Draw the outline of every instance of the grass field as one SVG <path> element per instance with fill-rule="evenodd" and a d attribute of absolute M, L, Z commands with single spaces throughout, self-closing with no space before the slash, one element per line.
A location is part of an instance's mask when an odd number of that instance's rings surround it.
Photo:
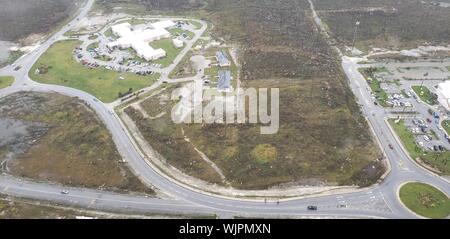
<path fill-rule="evenodd" d="M 196 34 L 190 31 L 184 30 L 180 28 L 173 28 L 168 30 L 172 35 L 173 36 L 181 36 L 184 32 L 191 40 L 195 35 Z"/>
<path fill-rule="evenodd" d="M 0 76 L 0 89 L 10 86 L 14 81 L 14 77 L 6 76 Z"/>
<path fill-rule="evenodd" d="M 47 52 L 43 54 L 30 71 L 30 77 L 35 80 L 42 83 L 61 85 L 83 90 L 95 96 L 104 102 L 111 102 L 118 98 L 119 92 L 127 92 L 131 87 L 134 92 L 150 85 L 158 79 L 159 75 L 141 76 L 131 73 L 120 73 L 102 68 L 91 69 L 80 64 L 75 61 L 72 52 L 73 49 L 81 43 L 78 41 L 62 41 L 54 44 Z M 41 67 L 48 68 L 47 74 L 35 74 L 36 70 Z M 124 78 L 122 81 L 120 77 Z"/>
<path fill-rule="evenodd" d="M 8 173 L 17 176 L 78 187 L 97 188 L 123 192 L 143 192 L 151 194 L 152 190 L 143 185 L 137 177 L 121 162 L 122 158 L 117 151 L 115 145 L 109 132 L 93 111 L 80 100 L 56 94 L 26 93 L 18 93 L 1 99 L 0 105 L 8 105 L 14 109 L 7 109 L 0 107 L 0 118 L 10 118 L 30 122 L 39 122 L 49 126 L 46 132 L 26 151 L 8 162 Z M 14 145 L 8 145 L 8 149 L 14 148 Z"/>
<path fill-rule="evenodd" d="M 403 145 L 406 149 L 411 157 L 412 158 L 417 160 L 418 159 L 423 162 L 439 170 L 444 174 L 449 175 L 450 173 L 450 163 L 448 159 L 450 158 L 450 151 L 438 152 L 434 152 L 426 151 L 422 148 L 417 145 L 414 136 L 410 130 L 406 127 L 403 120 L 401 120 L 396 124 L 394 119 L 389 119 L 388 121 L 402 142 Z"/>
<path fill-rule="evenodd" d="M 178 48 L 180 49 L 175 48 L 172 42 L 172 39 L 164 39 L 156 41 L 150 43 L 150 44 L 153 48 L 157 49 L 161 48 L 166 51 L 166 55 L 165 57 L 151 62 L 157 64 L 161 64 L 163 68 L 168 66 L 172 64 L 174 60 L 180 52 L 181 52 L 182 48 Z"/>
<path fill-rule="evenodd" d="M 450 199 L 441 191 L 436 188 L 431 186 L 427 184 L 415 182 L 411 182 L 406 184 L 400 188 L 400 198 L 403 204 L 411 210 L 420 215 L 426 217 L 436 219 L 440 219 L 448 217 L 450 213 Z"/>
<path fill-rule="evenodd" d="M 417 94 L 422 101 L 430 105 L 434 105 L 437 104 L 437 96 L 428 89 L 427 87 L 423 86 L 412 86 L 413 91 Z"/>
<path fill-rule="evenodd" d="M 190 24 L 194 26 L 195 29 L 200 29 L 202 26 L 202 24 L 196 21 L 191 21 L 193 20 L 189 21 Z"/>
<path fill-rule="evenodd" d="M 187 136 L 194 145 L 208 156 L 222 171 L 233 187 L 245 189 L 262 189 L 277 185 L 294 181 L 301 182 L 312 180 L 316 182 L 326 182 L 331 184 L 348 185 L 355 184 L 363 186 L 373 184 L 384 171 L 376 159 L 380 156 L 377 148 L 357 143 L 359 137 L 369 137 L 362 134 L 353 135 L 354 130 L 349 131 L 338 126 L 346 121 L 346 117 L 354 117 L 340 110 L 330 111 L 322 107 L 327 104 L 324 101 L 322 106 L 309 104 L 303 105 L 299 104 L 299 99 L 308 100 L 311 96 L 311 89 L 303 86 L 308 83 L 285 80 L 283 81 L 251 81 L 250 87 L 258 86 L 263 87 L 270 87 L 274 85 L 281 87 L 280 118 L 280 130 L 278 134 L 265 136 L 260 134 L 259 125 L 244 124 L 240 125 L 202 124 L 189 124 L 175 125 L 170 118 L 171 104 L 162 105 L 157 96 L 144 101 L 141 105 L 150 116 L 154 117 L 162 112 L 166 113 L 163 117 L 156 119 L 146 119 L 137 111 L 130 108 L 126 111 L 136 122 L 141 132 L 150 144 L 167 159 L 169 163 L 190 175 L 212 182 L 220 180 L 208 164 L 204 163 L 191 145 L 185 142 L 182 132 Z M 315 97 L 319 97 L 320 87 L 313 87 Z M 317 121 L 322 118 L 329 118 L 325 125 Z M 328 135 L 327 140 L 321 135 Z M 345 142 L 340 138 L 347 138 Z M 297 119 L 291 122 L 290 118 Z M 168 91 L 165 95 L 170 96 Z"/>

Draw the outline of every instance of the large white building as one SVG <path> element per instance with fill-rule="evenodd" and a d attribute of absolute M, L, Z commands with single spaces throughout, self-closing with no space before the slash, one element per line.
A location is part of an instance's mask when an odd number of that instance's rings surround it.
<path fill-rule="evenodd" d="M 168 38 L 172 35 L 165 29 L 175 26 L 175 22 L 168 20 L 156 22 L 151 24 L 151 28 L 143 29 L 133 29 L 129 23 L 124 23 L 112 26 L 112 33 L 119 37 L 116 41 L 108 43 L 107 47 L 111 49 L 117 48 L 124 49 L 132 47 L 136 51 L 138 56 L 148 61 L 156 60 L 165 56 L 166 56 L 166 52 L 162 49 L 154 49 L 148 43 L 165 38 Z"/>
<path fill-rule="evenodd" d="M 438 100 L 442 106 L 444 106 L 449 112 L 450 110 L 450 81 L 445 81 L 445 82 L 438 84 L 437 92 L 438 98 Z"/>

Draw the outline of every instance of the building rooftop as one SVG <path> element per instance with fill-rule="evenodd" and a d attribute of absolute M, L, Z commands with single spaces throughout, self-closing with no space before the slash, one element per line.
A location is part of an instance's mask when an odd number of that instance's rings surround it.
<path fill-rule="evenodd" d="M 217 85 L 218 90 L 224 91 L 232 89 L 231 88 L 231 72 L 228 70 L 220 70 L 218 73 L 219 77 L 218 86 Z"/>
<path fill-rule="evenodd" d="M 229 66 L 230 64 L 230 62 L 226 55 L 221 51 L 217 51 L 216 53 L 216 57 L 218 61 L 220 66 Z"/>

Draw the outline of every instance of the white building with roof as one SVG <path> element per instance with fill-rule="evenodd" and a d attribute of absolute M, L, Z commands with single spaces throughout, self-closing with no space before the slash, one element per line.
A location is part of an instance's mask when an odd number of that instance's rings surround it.
<path fill-rule="evenodd" d="M 144 29 L 136 29 L 135 31 L 129 23 L 123 23 L 112 26 L 112 33 L 121 38 L 109 43 L 108 42 L 107 47 L 111 49 L 118 48 L 123 49 L 130 48 L 130 47 L 134 49 L 139 57 L 143 58 L 148 61 L 156 60 L 165 56 L 166 56 L 166 52 L 162 49 L 156 49 L 152 48 L 149 44 L 151 42 L 170 37 L 172 35 L 165 29 L 175 26 L 175 22 L 168 20 L 157 22 L 151 24 L 152 28 Z"/>
<path fill-rule="evenodd" d="M 172 40 L 175 47 L 176 48 L 182 48 L 184 46 L 184 42 L 181 40 L 176 38 Z"/>
<path fill-rule="evenodd" d="M 450 81 L 445 81 L 445 82 L 438 84 L 437 90 L 438 100 L 442 106 L 443 106 L 448 110 L 446 111 L 450 111 Z"/>

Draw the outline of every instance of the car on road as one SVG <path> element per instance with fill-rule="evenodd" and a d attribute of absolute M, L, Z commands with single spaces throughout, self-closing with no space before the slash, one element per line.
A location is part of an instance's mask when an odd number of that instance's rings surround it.
<path fill-rule="evenodd" d="M 69 193 L 69 191 L 67 190 L 62 190 L 60 193 L 64 195 L 70 194 Z"/>
<path fill-rule="evenodd" d="M 394 148 L 392 144 L 389 144 L 389 147 L 392 151 Z"/>
<path fill-rule="evenodd" d="M 306 208 L 308 209 L 306 210 L 315 211 L 317 210 L 317 206 L 310 205 Z"/>

